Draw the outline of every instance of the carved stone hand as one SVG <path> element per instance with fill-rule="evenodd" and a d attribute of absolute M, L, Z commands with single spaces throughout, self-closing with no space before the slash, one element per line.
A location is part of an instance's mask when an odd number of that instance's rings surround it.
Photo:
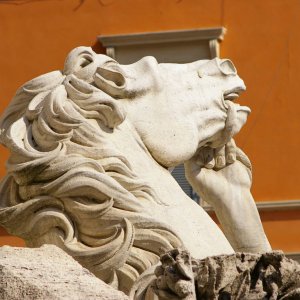
<path fill-rule="evenodd" d="M 216 205 L 225 198 L 231 198 L 233 191 L 243 190 L 248 191 L 250 190 L 252 181 L 251 164 L 249 158 L 237 147 L 232 139 L 229 143 L 221 148 L 215 149 L 208 147 L 202 148 L 195 157 L 185 163 L 185 173 L 188 180 L 194 189 L 201 197 L 204 200 L 213 206 Z"/>
<path fill-rule="evenodd" d="M 218 149 L 214 149 L 206 147 L 200 150 L 197 155 L 189 161 L 185 163 L 185 168 L 186 176 L 193 188 L 200 196 L 205 201 L 212 205 L 223 228 L 225 234 L 232 246 L 236 251 L 259 252 L 267 251 L 271 249 L 263 230 L 258 212 L 250 191 L 252 181 L 251 168 L 251 164 L 248 158 L 240 149 L 236 147 L 232 139 L 228 144 L 223 147 Z"/>

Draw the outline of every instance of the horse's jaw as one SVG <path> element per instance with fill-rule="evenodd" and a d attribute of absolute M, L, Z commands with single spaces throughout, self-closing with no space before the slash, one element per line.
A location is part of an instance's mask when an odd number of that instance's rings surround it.
<path fill-rule="evenodd" d="M 115 132 L 115 137 L 116 145 L 128 160 L 133 171 L 140 180 L 150 187 L 153 192 L 153 200 L 141 199 L 143 207 L 142 214 L 153 219 L 153 227 L 160 223 L 164 223 L 173 230 L 186 248 L 192 253 L 193 257 L 202 258 L 211 255 L 217 255 L 223 253 L 233 253 L 231 246 L 218 227 L 203 209 L 185 194 L 181 188 L 170 173 L 168 169 L 162 166 L 153 158 L 136 133 L 129 133 L 128 128 L 131 125 L 124 123 Z"/>

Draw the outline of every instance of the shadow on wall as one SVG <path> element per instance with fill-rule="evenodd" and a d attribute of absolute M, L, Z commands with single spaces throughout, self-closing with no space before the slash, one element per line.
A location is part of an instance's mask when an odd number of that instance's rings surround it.
<path fill-rule="evenodd" d="M 34 2 L 49 1 L 64 1 L 62 0 L 0 0 L 0 4 L 18 5 L 22 5 L 29 4 Z M 114 2 L 118 0 L 94 0 L 96 1 L 102 6 L 107 6 L 114 3 Z M 87 1 L 85 0 L 79 0 L 77 6 L 75 6 L 73 10 L 76 11 L 81 8 L 81 6 Z"/>
<path fill-rule="evenodd" d="M 93 51 L 94 51 L 98 54 L 106 54 L 106 48 L 104 48 L 98 40 L 91 46 L 91 47 Z"/>

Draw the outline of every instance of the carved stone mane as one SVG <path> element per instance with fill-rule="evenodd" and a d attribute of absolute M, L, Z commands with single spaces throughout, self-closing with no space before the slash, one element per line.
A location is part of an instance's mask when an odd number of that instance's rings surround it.
<path fill-rule="evenodd" d="M 98 55 L 89 48 L 80 47 L 73 50 L 68 56 L 63 71 L 54 71 L 31 80 L 19 89 L 0 121 L 1 134 L 0 141 L 12 152 L 7 164 L 7 176 L 2 180 L 0 188 L 0 223 L 12 234 L 23 238 L 29 247 L 37 247 L 45 243 L 54 244 L 63 249 L 102 280 L 127 293 L 142 275 L 159 261 L 159 254 L 183 245 L 200 258 L 221 253 L 233 253 L 231 246 L 218 228 L 202 209 L 185 195 L 168 172 L 167 167 L 183 162 L 190 158 L 172 154 L 187 142 L 189 149 L 194 147 L 184 133 L 179 138 L 178 149 L 165 151 L 150 138 L 156 136 L 169 147 L 178 136 L 172 135 L 168 136 L 156 121 L 148 123 L 140 131 L 135 129 L 126 107 L 137 105 L 151 93 L 152 99 L 170 99 L 183 107 L 180 90 L 184 96 L 191 88 L 178 86 L 178 93 L 174 90 L 161 92 L 161 83 L 155 70 L 151 73 L 144 69 L 155 62 L 147 60 L 141 68 L 141 61 L 128 67 L 128 72 L 122 71 L 112 59 L 104 55 Z M 209 141 L 210 137 L 219 132 L 221 127 L 202 126 L 205 138 L 196 136 L 189 127 L 191 122 L 187 122 L 186 133 L 193 134 L 196 148 Z M 164 109 L 153 100 L 153 104 L 143 117 L 164 113 Z M 218 116 L 223 127 L 226 119 L 225 110 L 216 105 L 220 111 L 211 115 L 215 123 Z M 171 127 L 176 128 L 181 116 L 174 113 L 169 104 Z M 153 131 L 153 135 L 143 132 L 148 128 Z M 192 74 L 197 77 L 198 64 Z M 205 116 L 210 116 L 204 104 Z M 137 107 L 134 117 L 141 113 Z M 170 66 L 162 66 L 163 71 Z"/>

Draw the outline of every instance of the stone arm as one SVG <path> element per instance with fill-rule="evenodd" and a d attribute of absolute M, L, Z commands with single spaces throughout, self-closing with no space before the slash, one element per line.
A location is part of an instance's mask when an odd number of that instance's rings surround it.
<path fill-rule="evenodd" d="M 231 244 L 235 251 L 253 253 L 270 251 L 271 247 L 265 235 L 255 203 L 250 191 L 252 181 L 251 166 L 249 159 L 240 149 L 236 148 L 233 141 L 220 149 L 205 148 L 200 151 L 197 156 L 185 164 L 186 177 L 199 196 L 213 207 L 220 222 L 225 235 Z"/>

